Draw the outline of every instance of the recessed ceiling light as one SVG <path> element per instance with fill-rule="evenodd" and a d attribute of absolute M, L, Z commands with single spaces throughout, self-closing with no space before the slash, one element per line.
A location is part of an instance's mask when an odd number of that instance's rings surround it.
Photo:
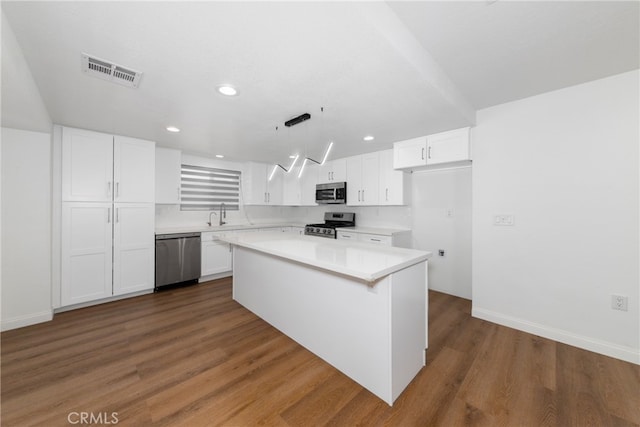
<path fill-rule="evenodd" d="M 226 96 L 233 96 L 237 95 L 237 90 L 233 87 L 229 85 L 222 85 L 218 87 L 218 91 L 222 94 Z"/>
<path fill-rule="evenodd" d="M 224 155 L 216 154 L 218 155 L 215 155 L 216 158 L 224 158 Z"/>
<path fill-rule="evenodd" d="M 363 139 L 363 140 L 368 142 L 374 140 L 374 137 L 370 135 L 366 136 Z"/>
<path fill-rule="evenodd" d="M 174 126 L 169 126 L 165 128 L 167 129 L 166 130 L 170 132 L 174 132 L 175 133 L 180 132 L 180 129 Z"/>

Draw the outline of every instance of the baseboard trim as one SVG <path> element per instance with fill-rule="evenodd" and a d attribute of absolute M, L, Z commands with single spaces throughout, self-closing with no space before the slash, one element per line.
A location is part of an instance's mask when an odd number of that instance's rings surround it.
<path fill-rule="evenodd" d="M 640 365 L 640 349 L 636 349 L 607 342 L 576 334 L 563 330 L 550 327 L 489 310 L 473 307 L 471 316 L 481 319 L 536 335 L 566 344 L 625 361 Z"/>
<path fill-rule="evenodd" d="M 51 321 L 53 318 L 53 310 L 41 311 L 43 312 L 34 313 L 9 319 L 3 319 L 0 323 L 0 331 L 6 331 L 23 327 L 29 326 L 40 323 Z"/>

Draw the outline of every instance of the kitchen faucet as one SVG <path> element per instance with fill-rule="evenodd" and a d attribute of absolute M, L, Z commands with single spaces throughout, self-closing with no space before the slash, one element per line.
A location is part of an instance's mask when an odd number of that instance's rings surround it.
<path fill-rule="evenodd" d="M 209 215 L 209 221 L 207 222 L 208 226 L 212 226 L 212 215 L 214 214 L 218 215 L 217 214 L 215 211 L 211 211 Z"/>
<path fill-rule="evenodd" d="M 227 223 L 223 220 L 223 218 L 226 218 L 226 208 L 224 203 L 221 203 L 220 205 L 219 224 L 221 226 L 225 224 Z"/>

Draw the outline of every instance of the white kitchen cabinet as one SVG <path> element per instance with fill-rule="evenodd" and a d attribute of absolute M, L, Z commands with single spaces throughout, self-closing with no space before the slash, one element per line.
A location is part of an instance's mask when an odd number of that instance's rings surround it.
<path fill-rule="evenodd" d="M 347 180 L 347 168 L 346 159 L 343 158 L 325 162 L 323 165 L 318 165 L 318 179 L 317 183 L 338 182 L 343 182 Z"/>
<path fill-rule="evenodd" d="M 155 143 L 137 139 L 100 133 L 73 128 L 63 127 L 62 132 L 62 201 L 91 201 L 102 202 L 106 201 L 127 202 L 153 202 L 155 197 Z"/>
<path fill-rule="evenodd" d="M 302 180 L 298 179 L 299 168 L 293 168 L 290 172 L 282 174 L 283 183 L 282 188 L 283 188 L 282 195 L 282 205 L 287 206 L 300 206 L 302 197 L 301 188 L 301 181 Z"/>
<path fill-rule="evenodd" d="M 344 240 L 358 241 L 358 233 L 347 231 L 341 230 L 337 230 L 336 237 L 337 239 Z"/>
<path fill-rule="evenodd" d="M 299 177 L 300 185 L 301 200 L 300 205 L 303 206 L 317 206 L 315 199 L 315 192 L 318 181 L 319 166 L 310 162 L 307 162 L 300 178 Z"/>
<path fill-rule="evenodd" d="M 107 202 L 113 200 L 113 136 L 96 132 L 79 129 L 64 127 L 62 131 L 62 201 L 84 201 Z"/>
<path fill-rule="evenodd" d="M 380 235 L 374 234 L 368 234 L 362 233 L 364 234 L 359 234 L 359 238 L 358 240 L 362 242 L 380 245 L 388 246 L 392 246 L 393 240 L 391 236 Z"/>
<path fill-rule="evenodd" d="M 160 148 L 156 148 L 155 159 L 155 204 L 180 204 L 181 178 L 181 151 L 172 149 Z"/>
<path fill-rule="evenodd" d="M 347 171 L 347 204 L 352 206 L 363 205 L 377 205 L 379 200 L 379 154 L 376 152 L 362 155 L 350 157 L 346 159 Z"/>
<path fill-rule="evenodd" d="M 155 211 L 153 203 L 115 203 L 113 209 L 113 295 L 119 295 L 146 290 L 152 290 L 154 286 L 154 275 L 155 249 L 154 226 Z"/>
<path fill-rule="evenodd" d="M 427 165 L 437 164 L 471 160 L 470 143 L 470 129 L 469 127 L 427 136 Z"/>
<path fill-rule="evenodd" d="M 244 175 L 243 181 L 245 204 L 250 205 L 282 205 L 283 181 L 282 170 L 278 167 L 271 180 L 269 179 L 275 165 L 269 165 L 264 163 L 252 162 L 248 162 Z"/>
<path fill-rule="evenodd" d="M 379 192 L 378 205 L 404 205 L 408 204 L 408 174 L 400 170 L 395 170 L 393 167 L 394 154 L 392 149 L 379 151 Z"/>
<path fill-rule="evenodd" d="M 427 152 L 427 136 L 416 138 L 408 140 L 396 142 L 393 144 L 394 158 L 393 165 L 394 169 L 399 169 L 423 166 L 426 166 Z"/>
<path fill-rule="evenodd" d="M 62 221 L 61 248 L 61 306 L 76 304 L 108 297 L 112 295 L 112 246 L 113 224 L 113 208 L 111 203 L 102 203 L 64 202 L 62 208 L 61 217 Z"/>
<path fill-rule="evenodd" d="M 470 141 L 470 127 L 454 130 L 394 143 L 394 169 L 402 169 L 442 164 L 449 163 L 467 161 L 471 160 Z"/>
<path fill-rule="evenodd" d="M 140 291 L 152 290 L 154 286 L 155 160 L 155 143 L 121 136 L 116 136 L 78 129 L 63 127 L 61 134 L 61 192 L 62 200 L 60 238 L 61 245 L 60 306 L 68 306 Z"/>
<path fill-rule="evenodd" d="M 212 232 L 214 233 L 201 233 L 201 276 L 206 276 L 228 272 L 232 271 L 232 252 L 229 244 L 218 240 L 219 233 Z"/>
<path fill-rule="evenodd" d="M 120 136 L 114 136 L 114 198 L 114 202 L 154 203 L 155 199 L 155 143 L 143 140 Z"/>

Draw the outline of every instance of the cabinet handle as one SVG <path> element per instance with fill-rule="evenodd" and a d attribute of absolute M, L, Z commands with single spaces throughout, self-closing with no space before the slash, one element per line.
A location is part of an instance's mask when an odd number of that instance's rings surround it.
<path fill-rule="evenodd" d="M 336 179 L 334 177 L 334 172 L 331 172 L 331 180 L 332 180 Z"/>
<path fill-rule="evenodd" d="M 115 222 L 118 223 L 119 223 L 119 208 L 115 208 Z"/>
<path fill-rule="evenodd" d="M 265 192 L 264 195 L 263 200 L 266 204 L 267 200 L 267 193 Z"/>
<path fill-rule="evenodd" d="M 108 181 L 108 185 L 107 196 L 110 197 L 111 197 L 111 181 Z"/>
<path fill-rule="evenodd" d="M 423 147 L 421 150 L 421 159 L 424 160 L 425 160 L 425 150 Z"/>
<path fill-rule="evenodd" d="M 328 179 L 329 182 L 331 179 L 331 173 L 329 172 L 327 172 L 328 176 L 327 180 Z"/>
<path fill-rule="evenodd" d="M 429 148 L 428 146 L 428 156 L 427 154 L 428 159 L 431 159 L 431 147 L 432 149 L 431 145 Z"/>
<path fill-rule="evenodd" d="M 115 190 L 116 195 L 115 196 L 116 198 L 119 197 L 119 182 L 116 182 L 115 187 L 116 192 Z"/>
<path fill-rule="evenodd" d="M 111 208 L 108 208 L 107 222 L 108 224 L 111 223 Z"/>
<path fill-rule="evenodd" d="M 362 202 L 366 201 L 365 200 L 365 191 L 363 188 L 362 193 Z"/>
<path fill-rule="evenodd" d="M 386 188 L 385 191 L 385 201 L 388 201 L 388 188 Z"/>
<path fill-rule="evenodd" d="M 379 239 L 375 239 L 373 238 L 369 240 L 372 240 L 370 241 L 381 242 L 381 240 Z"/>
<path fill-rule="evenodd" d="M 358 191 L 358 201 L 361 201 L 360 195 L 361 191 L 359 189 Z"/>

